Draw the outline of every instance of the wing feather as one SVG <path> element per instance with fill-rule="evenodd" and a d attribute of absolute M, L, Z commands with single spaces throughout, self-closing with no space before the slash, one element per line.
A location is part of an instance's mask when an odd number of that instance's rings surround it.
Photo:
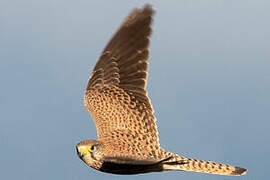
<path fill-rule="evenodd" d="M 158 155 L 154 153 L 153 149 L 159 149 L 158 133 L 153 113 L 153 109 L 150 100 L 147 95 L 146 89 L 148 62 L 149 51 L 148 49 L 151 32 L 152 17 L 154 13 L 153 9 L 148 5 L 141 9 L 135 9 L 126 19 L 112 38 L 105 48 L 94 69 L 87 86 L 85 96 L 85 105 L 92 116 L 95 122 L 97 128 L 98 140 L 108 144 L 107 157 L 118 157 L 134 159 L 134 157 L 144 160 L 149 160 L 149 157 L 155 158 Z"/>

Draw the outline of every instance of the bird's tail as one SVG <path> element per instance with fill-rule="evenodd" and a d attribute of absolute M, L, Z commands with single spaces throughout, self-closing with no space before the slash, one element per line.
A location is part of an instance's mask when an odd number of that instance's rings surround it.
<path fill-rule="evenodd" d="M 205 173 L 215 174 L 222 175 L 226 175 L 237 176 L 244 175 L 247 173 L 247 169 L 246 169 L 239 167 L 223 164 L 217 163 L 210 161 L 205 161 L 193 159 L 189 159 L 175 154 L 173 154 L 172 158 L 167 160 L 162 163 L 163 165 L 163 170 L 178 170 L 189 171 Z"/>

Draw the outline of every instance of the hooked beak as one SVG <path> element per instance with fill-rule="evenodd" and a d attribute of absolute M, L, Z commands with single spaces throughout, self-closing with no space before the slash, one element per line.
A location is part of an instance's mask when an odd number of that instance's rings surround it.
<path fill-rule="evenodd" d="M 79 153 L 78 147 L 76 146 L 77 155 L 81 158 L 83 155 L 80 151 Z"/>
<path fill-rule="evenodd" d="M 87 148 L 83 146 L 78 146 L 80 147 L 76 146 L 77 155 L 81 158 L 88 152 Z"/>

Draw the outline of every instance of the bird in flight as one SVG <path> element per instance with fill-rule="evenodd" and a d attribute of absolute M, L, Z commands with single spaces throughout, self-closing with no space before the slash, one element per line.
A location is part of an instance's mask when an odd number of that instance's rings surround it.
<path fill-rule="evenodd" d="M 84 104 L 94 120 L 97 130 L 98 140 L 85 140 L 77 144 L 76 148 L 78 156 L 89 166 L 99 171 L 116 174 L 134 174 L 175 170 L 237 176 L 246 174 L 247 170 L 243 168 L 209 161 L 205 161 L 188 158 L 165 150 L 160 146 L 154 111 L 147 94 L 146 87 L 149 50 L 148 48 L 151 32 L 151 27 L 154 11 L 150 5 L 146 5 L 140 9 L 134 9 L 128 17 L 124 21 L 105 48 L 96 64 L 88 82 L 84 98 Z"/>

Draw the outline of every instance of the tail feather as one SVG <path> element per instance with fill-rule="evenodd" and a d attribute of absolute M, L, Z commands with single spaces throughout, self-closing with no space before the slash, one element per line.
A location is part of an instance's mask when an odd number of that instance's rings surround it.
<path fill-rule="evenodd" d="M 239 167 L 223 164 L 217 163 L 210 161 L 205 161 L 193 159 L 184 158 L 184 157 L 177 155 L 176 155 L 168 161 L 164 162 L 163 163 L 163 169 L 166 170 L 177 170 L 190 171 L 197 172 L 214 174 L 223 175 L 239 176 L 247 173 L 247 169 L 246 169 Z M 179 164 L 176 163 L 179 162 Z"/>

